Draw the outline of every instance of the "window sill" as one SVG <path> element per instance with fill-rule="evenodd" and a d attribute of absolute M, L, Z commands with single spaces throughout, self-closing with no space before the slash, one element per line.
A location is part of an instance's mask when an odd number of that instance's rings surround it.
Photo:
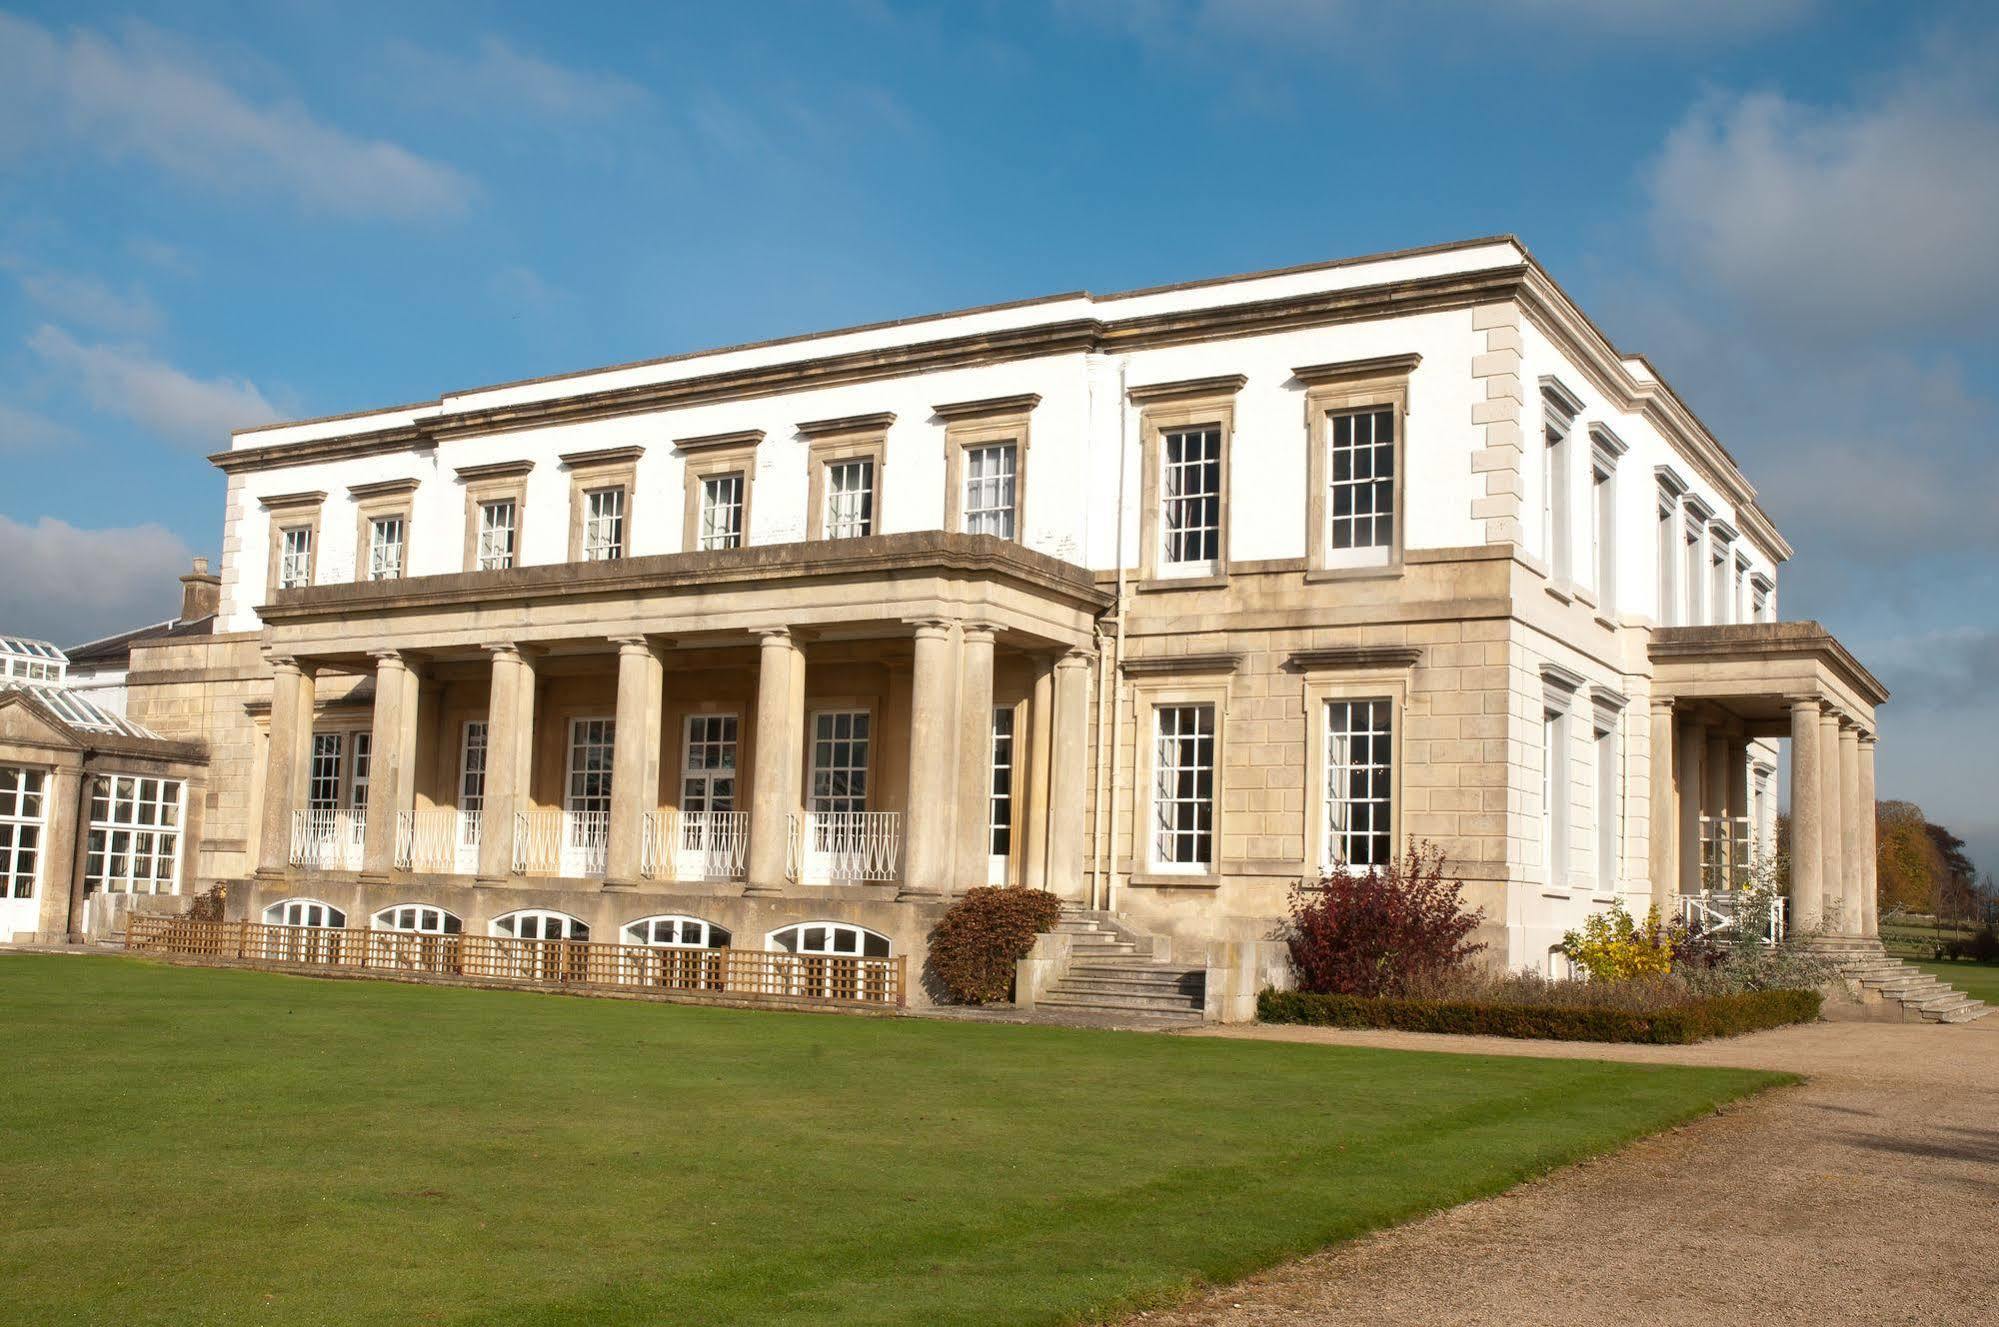
<path fill-rule="evenodd" d="M 1572 586 L 1564 582 L 1550 580 L 1544 587 L 1545 592 L 1552 598 L 1564 604 L 1569 604 L 1574 602 L 1576 596 Z"/>
<path fill-rule="evenodd" d="M 1605 629 L 1613 632 L 1617 630 L 1618 624 L 1611 618 L 1602 614 L 1597 614 L 1593 619 L 1595 623 Z"/>
<path fill-rule="evenodd" d="M 1221 883 L 1221 877 L 1215 874 L 1160 872 L 1132 873 L 1126 880 L 1127 885 L 1135 887 L 1170 889 L 1218 889 Z"/>
<path fill-rule="evenodd" d="M 1541 897 L 1567 901 L 1573 897 L 1572 893 L 1568 888 L 1559 886 L 1544 886 L 1540 888 Z"/>
<path fill-rule="evenodd" d="M 1143 593 L 1170 590 L 1190 590 L 1226 588 L 1229 579 L 1225 573 L 1199 576 L 1169 577 L 1156 577 L 1139 581 L 1136 588 Z"/>
<path fill-rule="evenodd" d="M 1397 561 L 1378 566 L 1334 567 L 1319 567 L 1308 569 L 1303 576 L 1306 583 L 1399 578 L 1404 574 L 1403 562 Z"/>

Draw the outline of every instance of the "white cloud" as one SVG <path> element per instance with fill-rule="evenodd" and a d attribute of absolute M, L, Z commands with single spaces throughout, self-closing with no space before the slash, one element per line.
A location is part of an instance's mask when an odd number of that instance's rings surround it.
<path fill-rule="evenodd" d="M 173 617 L 180 607 L 178 577 L 190 565 L 191 549 L 180 537 L 158 525 L 86 530 L 46 516 L 31 526 L 0 515 L 0 564 L 9 570 L 0 580 L 0 631 L 50 639 L 65 646 Z"/>
<path fill-rule="evenodd" d="M 197 379 L 136 349 L 80 343 L 60 328 L 44 325 L 29 337 L 28 345 L 53 369 L 72 379 L 95 409 L 124 416 L 168 438 L 199 447 L 223 447 L 231 429 L 275 421 L 279 413 L 252 382 L 230 378 Z"/>
<path fill-rule="evenodd" d="M 158 330 L 165 320 L 159 308 L 145 291 L 135 287 L 122 292 L 114 289 L 96 276 L 45 269 L 21 263 L 7 262 L 0 264 L 12 268 L 24 294 L 36 304 L 68 322 L 81 324 L 109 333 L 127 336 L 144 336 Z"/>
<path fill-rule="evenodd" d="M 525 112 L 548 118 L 574 120 L 605 119 L 645 109 L 653 99 L 643 87 L 623 77 L 601 71 L 574 70 L 517 50 L 500 38 L 489 34 L 481 38 L 468 54 L 434 52 L 400 40 L 389 47 L 389 64 L 400 85 L 414 99 L 481 115 Z"/>
<path fill-rule="evenodd" d="M 23 19 L 0 13 L 0 146 L 57 148 L 74 142 L 115 161 L 140 159 L 191 184 L 227 192 L 262 191 L 286 196 L 305 210 L 357 217 L 420 218 L 455 215 L 466 207 L 475 186 L 457 171 L 391 142 L 358 137 L 323 122 L 295 102 L 254 104 L 221 81 L 186 47 L 140 25 L 130 25 L 116 38 L 81 28 L 62 35 Z"/>
<path fill-rule="evenodd" d="M 1741 304 L 1756 319 L 1817 337 L 1876 333 L 1883 325 L 1903 329 L 1983 317 L 1999 291 L 1999 247 L 1990 242 L 1999 207 L 1999 39 L 1939 43 L 1861 103 L 1848 106 L 1809 106 L 1773 92 L 1718 95 L 1697 106 L 1667 140 L 1649 175 L 1653 227 L 1663 247 L 1695 278 Z"/>
<path fill-rule="evenodd" d="M 73 430 L 60 423 L 33 412 L 0 401 L 0 456 L 57 446 L 73 441 L 76 436 Z"/>

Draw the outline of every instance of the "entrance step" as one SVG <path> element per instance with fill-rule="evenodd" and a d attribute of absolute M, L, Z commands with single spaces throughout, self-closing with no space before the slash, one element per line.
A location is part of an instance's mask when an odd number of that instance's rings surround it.
<path fill-rule="evenodd" d="M 1900 959 L 1875 951 L 1841 958 L 1842 975 L 1859 983 L 1864 989 L 1902 1007 L 1905 1019 L 1912 1015 L 1926 1022 L 1961 1023 L 1984 1017 L 1993 1011 L 1982 1001 L 1970 997 L 1936 977 Z"/>

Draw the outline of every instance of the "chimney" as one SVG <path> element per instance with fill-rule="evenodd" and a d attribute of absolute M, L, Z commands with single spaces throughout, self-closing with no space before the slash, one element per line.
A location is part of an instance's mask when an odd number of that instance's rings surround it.
<path fill-rule="evenodd" d="M 185 622 L 213 616 L 219 611 L 220 597 L 220 578 L 210 573 L 208 558 L 195 557 L 191 573 L 179 577 L 184 590 L 179 620 Z"/>

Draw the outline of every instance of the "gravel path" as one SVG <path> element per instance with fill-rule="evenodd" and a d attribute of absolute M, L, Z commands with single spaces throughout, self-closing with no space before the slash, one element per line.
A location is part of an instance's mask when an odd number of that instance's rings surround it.
<path fill-rule="evenodd" d="M 1778 1069 L 1806 1074 L 1808 1080 L 1511 1191 L 1291 1263 L 1169 1310 L 1135 1316 L 1128 1327 L 1371 1324 L 1757 1324 L 1993 1324 L 1999 1317 L 1999 1016 L 1960 1026 L 1825 1023 L 1688 1047 L 1589 1047 L 1485 1038 L 1258 1027 L 1210 1033 L 1345 1045 Z"/>

